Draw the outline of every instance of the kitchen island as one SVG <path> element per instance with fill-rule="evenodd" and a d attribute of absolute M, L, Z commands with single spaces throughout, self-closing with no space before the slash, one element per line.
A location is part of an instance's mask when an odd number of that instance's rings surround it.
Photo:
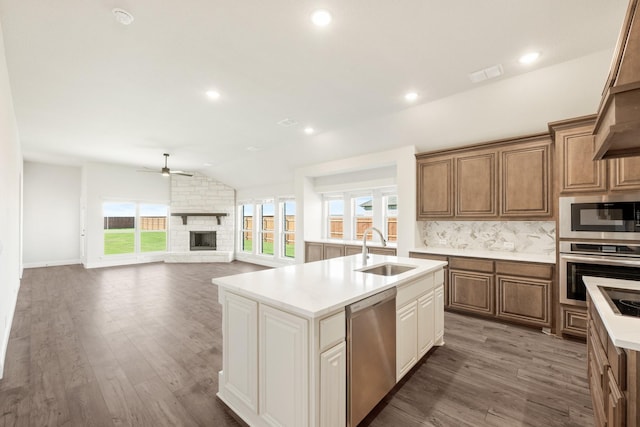
<path fill-rule="evenodd" d="M 351 304 L 389 289 L 396 288 L 396 383 L 434 346 L 443 344 L 444 300 L 443 286 L 445 262 L 370 254 L 365 263 L 361 255 L 357 255 L 213 279 L 213 283 L 219 286 L 219 301 L 223 308 L 223 366 L 219 376 L 218 397 L 251 426 L 279 425 L 286 426 L 339 426 L 347 424 L 347 357 L 345 308 Z M 412 267 L 407 271 L 388 276 L 363 271 L 384 264 Z"/>

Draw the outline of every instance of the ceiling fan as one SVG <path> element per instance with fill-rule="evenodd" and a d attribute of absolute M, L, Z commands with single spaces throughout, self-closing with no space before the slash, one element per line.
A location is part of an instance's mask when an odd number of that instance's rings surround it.
<path fill-rule="evenodd" d="M 183 171 L 177 170 L 171 171 L 167 164 L 169 154 L 167 153 L 162 154 L 165 158 L 165 162 L 164 167 L 162 167 L 159 171 L 157 170 L 146 169 L 144 170 L 139 170 L 139 172 L 144 172 L 159 173 L 163 175 L 163 176 L 178 175 L 187 176 L 192 178 L 193 174 Z"/>

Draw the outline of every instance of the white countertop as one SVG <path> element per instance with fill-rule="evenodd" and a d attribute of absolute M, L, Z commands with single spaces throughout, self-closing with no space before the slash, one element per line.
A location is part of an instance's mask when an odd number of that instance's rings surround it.
<path fill-rule="evenodd" d="M 370 254 L 366 266 L 362 263 L 362 256 L 358 254 L 321 261 L 294 265 L 212 279 L 212 283 L 230 291 L 308 318 L 315 318 L 323 316 L 364 298 L 409 281 L 416 277 L 435 271 L 445 266 L 446 262 Z M 417 267 L 413 270 L 394 276 L 389 277 L 355 271 L 364 267 L 373 267 L 388 262 Z"/>
<path fill-rule="evenodd" d="M 624 280 L 593 277 L 582 277 L 594 306 L 599 314 L 610 337 L 615 346 L 633 350 L 640 351 L 640 318 L 619 315 L 614 313 L 605 296 L 599 288 L 599 286 L 628 289 L 640 290 L 640 282 Z"/>
<path fill-rule="evenodd" d="M 410 252 L 429 254 L 466 257 L 494 259 L 513 261 L 530 262 L 552 264 L 556 264 L 556 258 L 555 253 L 548 254 L 544 254 L 498 251 L 449 248 L 441 247 L 419 247 L 410 250 Z"/>

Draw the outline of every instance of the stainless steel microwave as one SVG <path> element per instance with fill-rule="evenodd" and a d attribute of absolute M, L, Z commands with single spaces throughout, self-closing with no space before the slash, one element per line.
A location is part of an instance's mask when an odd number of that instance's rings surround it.
<path fill-rule="evenodd" d="M 628 195 L 608 196 L 561 197 L 559 205 L 559 238 L 578 238 L 616 240 L 640 240 L 640 194 L 636 193 Z"/>

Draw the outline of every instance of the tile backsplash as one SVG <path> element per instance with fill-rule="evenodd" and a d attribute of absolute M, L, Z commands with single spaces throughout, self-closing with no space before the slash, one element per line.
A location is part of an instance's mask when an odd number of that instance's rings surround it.
<path fill-rule="evenodd" d="M 550 254 L 555 252 L 556 227 L 554 221 L 425 221 L 422 228 L 422 239 L 427 247 L 441 247 L 461 249 L 504 251 L 528 253 Z"/>

